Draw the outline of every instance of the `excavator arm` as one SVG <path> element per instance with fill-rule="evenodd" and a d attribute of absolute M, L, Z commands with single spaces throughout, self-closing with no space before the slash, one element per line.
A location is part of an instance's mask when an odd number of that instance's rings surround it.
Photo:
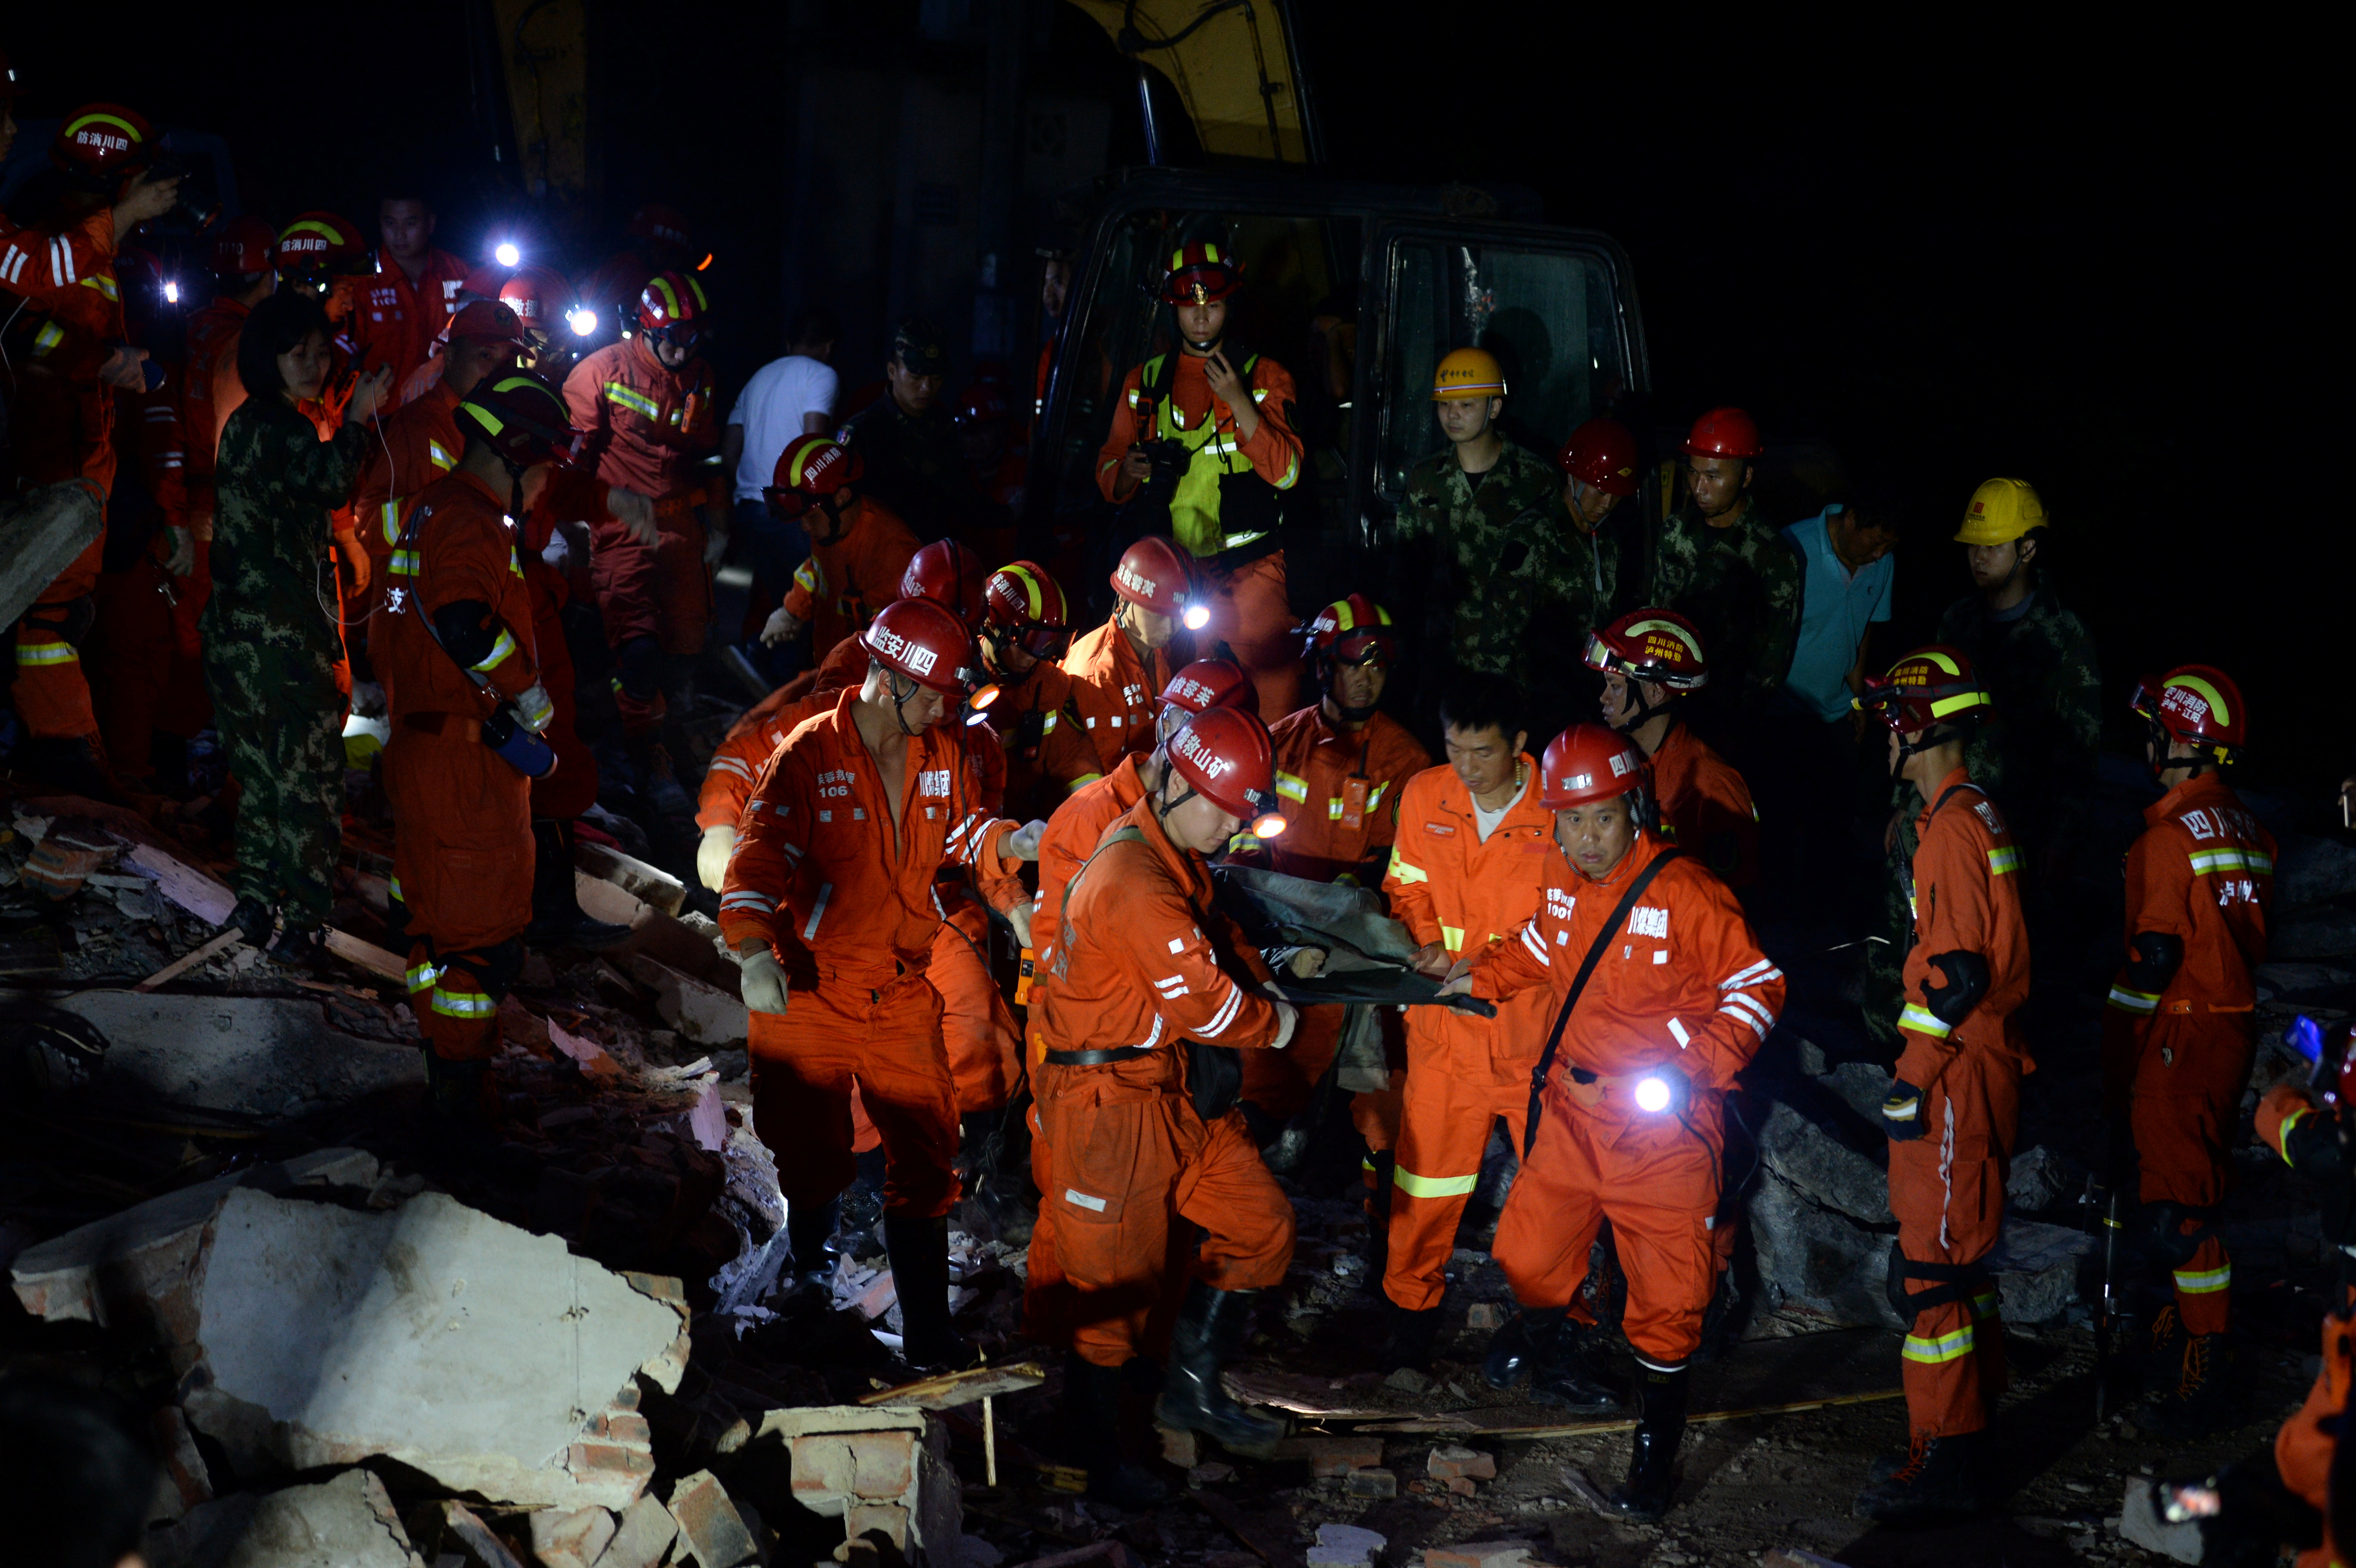
<path fill-rule="evenodd" d="M 1321 162 L 1322 151 L 1300 64 L 1290 0 L 1068 0 L 1105 29 L 1123 55 L 1165 77 L 1189 117 L 1204 151 L 1211 156 L 1297 165 Z M 1150 99 L 1146 103 L 1149 141 L 1154 140 Z"/>

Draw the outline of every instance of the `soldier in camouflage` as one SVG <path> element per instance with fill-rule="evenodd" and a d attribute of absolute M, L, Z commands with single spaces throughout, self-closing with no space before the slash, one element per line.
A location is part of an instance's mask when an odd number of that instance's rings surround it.
<path fill-rule="evenodd" d="M 1411 621 L 1433 656 L 1425 661 L 1425 691 L 1434 693 L 1447 670 L 1464 669 L 1505 677 L 1523 690 L 1533 718 L 1550 729 L 1567 720 L 1575 699 L 1561 669 L 1578 660 L 1540 656 L 1541 632 L 1575 648 L 1596 614 L 1596 559 L 1585 534 L 1567 525 L 1558 475 L 1544 459 L 1505 440 L 1495 427 L 1505 406 L 1505 382 L 1496 360 L 1484 350 L 1467 347 L 1444 357 L 1435 375 L 1434 409 L 1451 446 L 1415 464 L 1396 517 L 1393 596 L 1402 603 L 1422 607 Z"/>
<path fill-rule="evenodd" d="M 230 919 L 256 948 L 267 945 L 274 918 L 283 917 L 287 933 L 280 950 L 316 946 L 331 907 L 340 835 L 343 699 L 336 675 L 343 650 L 335 583 L 330 512 L 348 501 L 369 442 L 366 423 L 379 407 L 391 374 L 383 369 L 358 382 L 335 437 L 326 442 L 296 402 L 318 398 L 329 367 L 328 326 L 316 301 L 290 292 L 258 305 L 243 326 L 237 369 L 249 398 L 227 421 L 219 448 L 212 594 L 200 620 L 205 667 L 225 757 L 242 791 L 236 827 L 238 902 Z"/>
<path fill-rule="evenodd" d="M 1740 409 L 1720 408 L 1700 416 L 1684 445 L 1691 500 L 1664 523 L 1649 603 L 1678 611 L 1697 624 L 1712 654 L 1713 676 L 1706 709 L 1721 731 L 1756 729 L 1788 674 L 1797 638 L 1803 581 L 1802 562 L 1751 496 L 1752 463 L 1764 450 L 1754 421 Z"/>
<path fill-rule="evenodd" d="M 1952 603 L 1941 617 L 1938 640 L 1966 654 L 1994 701 L 1997 721 L 1978 729 L 1965 750 L 1966 767 L 1998 805 L 2023 851 L 2025 902 L 2035 950 L 2064 953 L 2082 912 L 2070 896 L 2068 858 L 2094 791 L 2100 729 L 2100 677 L 2096 649 L 2082 621 L 2064 606 L 2034 562 L 2048 535 L 2048 520 L 2034 489 L 2023 481 L 1994 478 L 1976 490 L 1956 540 L 1964 545 L 1976 592 Z M 1911 928 L 1902 877 L 1915 848 L 1912 807 L 1896 813 L 1884 909 L 1885 926 L 1898 940 L 1870 949 L 1868 1020 L 1893 1040 L 1903 933 Z"/>

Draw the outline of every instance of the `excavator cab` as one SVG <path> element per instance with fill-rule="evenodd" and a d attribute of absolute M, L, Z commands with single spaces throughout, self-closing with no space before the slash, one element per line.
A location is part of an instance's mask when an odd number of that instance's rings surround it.
<path fill-rule="evenodd" d="M 1270 357 L 1290 371 L 1298 395 L 1289 418 L 1308 449 L 1301 479 L 1279 499 L 1296 607 L 1344 592 L 1386 549 L 1409 467 L 1445 445 L 1428 400 L 1435 363 L 1453 347 L 1477 344 L 1497 354 L 1510 387 L 1504 433 L 1547 458 L 1584 419 L 1623 412 L 1647 384 L 1644 341 L 1626 257 L 1608 236 L 1514 220 L 1514 199 L 1465 189 L 1419 190 L 1283 176 L 1158 168 L 1126 171 L 1106 194 L 1076 262 L 1069 304 L 1034 441 L 1024 521 L 1067 585 L 1087 594 L 1128 542 L 1096 479 L 1124 379 L 1135 366 L 1178 348 L 1173 315 L 1159 297 L 1168 257 L 1190 241 L 1209 240 L 1245 262 L 1244 286 L 1230 301 L 1227 354 Z"/>

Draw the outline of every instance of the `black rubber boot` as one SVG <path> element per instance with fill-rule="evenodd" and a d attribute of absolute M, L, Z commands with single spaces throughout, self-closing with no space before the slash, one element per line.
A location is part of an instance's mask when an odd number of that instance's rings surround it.
<path fill-rule="evenodd" d="M 326 945 L 326 930 L 324 926 L 289 927 L 280 930 L 274 944 L 268 951 L 269 958 L 279 966 L 298 974 L 317 975 L 327 973 L 332 966 L 332 957 Z"/>
<path fill-rule="evenodd" d="M 1887 1477 L 1868 1487 L 1857 1499 L 1853 1510 L 1858 1517 L 1892 1523 L 1919 1523 L 1971 1514 L 1980 1509 L 1979 1469 L 1986 1435 L 1981 1433 L 1916 1439 L 1906 1456 Z"/>
<path fill-rule="evenodd" d="M 1389 1325 L 1388 1335 L 1381 1354 L 1380 1369 L 1387 1372 L 1407 1368 L 1427 1370 L 1433 1358 L 1437 1339 L 1441 1327 L 1441 1307 L 1419 1310 L 1405 1309 L 1386 1299 Z"/>
<path fill-rule="evenodd" d="M 563 946 L 592 952 L 605 951 L 627 939 L 629 927 L 594 920 L 579 905 L 574 859 L 575 824 L 568 819 L 535 818 L 532 824 L 535 849 L 531 922 L 524 934 L 526 943 L 533 947 Z"/>
<path fill-rule="evenodd" d="M 1220 1381 L 1220 1371 L 1240 1350 L 1259 1292 L 1215 1290 L 1198 1279 L 1191 1285 L 1173 1329 L 1167 1380 L 1154 1409 L 1157 1419 L 1166 1425 L 1202 1433 L 1234 1452 L 1248 1456 L 1266 1457 L 1286 1433 L 1283 1423 L 1251 1413 L 1227 1395 Z"/>
<path fill-rule="evenodd" d="M 2207 1435 L 2227 1421 L 2226 1335 L 2183 1335 L 2179 1342 L 2175 1382 L 2167 1384 L 2157 1375 L 2150 1380 L 2151 1391 L 2127 1419 L 2138 1429 L 2174 1438 L 2188 1439 Z M 2155 1372 L 2165 1373 L 2165 1367 L 2155 1366 Z"/>
<path fill-rule="evenodd" d="M 1674 1467 L 1686 1422 L 1689 1372 L 1684 1366 L 1666 1372 L 1638 1362 L 1637 1425 L 1633 1436 L 1631 1462 L 1625 1481 L 1609 1499 L 1614 1509 L 1624 1516 L 1646 1520 L 1659 1520 L 1668 1509 Z"/>
<path fill-rule="evenodd" d="M 1581 1413 L 1612 1413 L 1622 1408 L 1622 1392 L 1597 1374 L 1588 1353 L 1589 1332 L 1585 1326 L 1565 1318 L 1545 1352 L 1529 1371 L 1529 1394 L 1534 1401 Z"/>
<path fill-rule="evenodd" d="M 1088 1496 L 1129 1510 L 1147 1509 L 1168 1499 L 1169 1488 L 1147 1468 L 1130 1462 L 1122 1455 L 1119 1435 L 1119 1397 L 1125 1379 L 1123 1369 L 1098 1366 L 1073 1351 L 1066 1360 L 1063 1410 L 1071 1457 L 1087 1469 Z"/>
<path fill-rule="evenodd" d="M 1567 1320 L 1567 1308 L 1521 1308 L 1494 1333 L 1484 1359 L 1483 1371 L 1487 1381 L 1494 1388 L 1509 1389 L 1519 1385 L 1549 1358 Z"/>
<path fill-rule="evenodd" d="M 796 1283 L 823 1286 L 832 1278 L 837 1254 L 830 1243 L 837 1218 L 834 1203 L 800 1200 L 788 1203 L 787 1225 L 788 1243 L 792 1255 L 791 1268 Z"/>
<path fill-rule="evenodd" d="M 267 950 L 275 930 L 276 917 L 273 909 L 257 898 L 250 895 L 239 898 L 224 926 L 235 928 L 245 944 L 259 951 Z"/>
<path fill-rule="evenodd" d="M 884 1221 L 885 1250 L 889 1258 L 903 1323 L 902 1360 L 914 1369 L 926 1371 L 964 1370 L 980 1360 L 974 1348 L 953 1328 L 948 1303 L 948 1218 L 887 1217 Z"/>

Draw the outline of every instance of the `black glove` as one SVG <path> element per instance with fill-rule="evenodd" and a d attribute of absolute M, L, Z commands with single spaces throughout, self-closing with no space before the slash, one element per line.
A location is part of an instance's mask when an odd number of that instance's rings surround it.
<path fill-rule="evenodd" d="M 1881 1117 L 1886 1133 L 1894 1141 L 1909 1141 L 1922 1136 L 1927 1129 L 1925 1120 L 1925 1091 L 1899 1079 L 1894 1080 L 1881 1108 Z"/>

